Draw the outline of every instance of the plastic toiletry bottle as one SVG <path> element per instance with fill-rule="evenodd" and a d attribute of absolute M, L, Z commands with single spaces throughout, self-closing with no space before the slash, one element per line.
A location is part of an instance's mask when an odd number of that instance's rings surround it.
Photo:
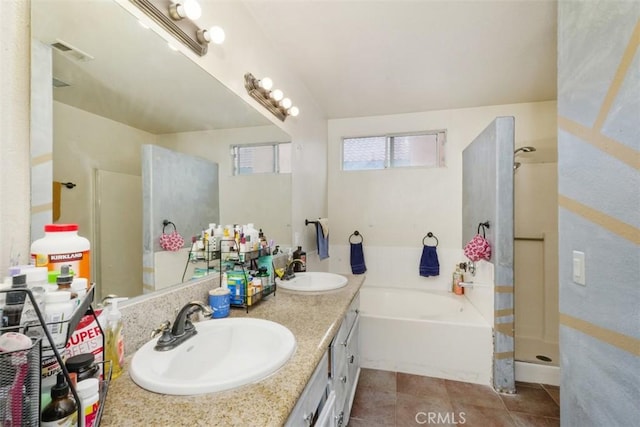
<path fill-rule="evenodd" d="M 453 292 L 457 295 L 463 295 L 464 293 L 464 288 L 459 285 L 459 284 L 462 280 L 462 273 L 457 265 L 453 274 L 453 289 L 452 287 Z"/>
<path fill-rule="evenodd" d="M 247 251 L 247 245 L 246 238 L 244 234 L 241 234 L 240 237 L 239 252 L 244 253 L 248 252 Z"/>
<path fill-rule="evenodd" d="M 123 328 L 122 316 L 118 308 L 119 301 L 123 301 L 129 299 L 125 297 L 113 298 L 109 299 L 109 307 L 107 310 L 107 321 L 105 351 L 105 360 L 110 361 L 111 367 L 111 379 L 117 379 L 121 374 L 124 361 L 124 346 L 122 330 Z"/>
<path fill-rule="evenodd" d="M 222 273 L 220 286 L 223 288 L 228 289 L 228 277 L 226 272 L 225 272 L 223 273 Z"/>
<path fill-rule="evenodd" d="M 260 247 L 261 249 L 265 249 L 268 247 L 268 243 L 265 236 L 264 237 L 264 233 L 262 229 L 259 229 L 259 234 Z"/>
<path fill-rule="evenodd" d="M 18 291 L 14 292 L 8 292 L 6 295 L 6 304 L 4 308 L 3 316 L 5 316 L 7 320 L 7 326 L 20 326 L 22 314 L 25 304 L 26 292 Z M 27 289 L 26 278 L 26 274 L 13 275 L 12 280 L 11 289 L 22 290 Z"/>
<path fill-rule="evenodd" d="M 72 291 L 72 285 L 74 277 L 72 272 L 70 270 L 70 265 L 62 265 L 60 268 L 60 274 L 57 276 L 56 281 L 58 287 L 58 291 L 66 291 L 71 293 L 71 299 L 74 299 L 78 297 L 78 294 Z"/>
<path fill-rule="evenodd" d="M 45 305 L 44 317 L 48 328 L 54 341 L 53 345 L 60 346 L 66 344 L 67 335 L 68 321 L 71 317 L 76 306 L 75 301 L 71 301 L 71 292 L 65 291 L 58 291 L 54 292 L 47 292 L 44 299 Z"/>
<path fill-rule="evenodd" d="M 299 266 L 300 270 L 300 272 L 306 272 L 306 268 L 307 256 L 306 252 L 300 247 L 299 246 L 300 252 L 300 258 L 299 258 L 304 264 Z"/>
<path fill-rule="evenodd" d="M 99 381 L 95 378 L 88 378 L 77 383 L 75 389 L 80 401 L 81 414 L 80 423 L 80 427 L 94 427 L 98 411 L 100 402 L 99 397 Z"/>
<path fill-rule="evenodd" d="M 250 250 L 256 250 L 260 249 L 260 234 L 258 230 L 256 230 L 253 223 L 248 223 L 245 231 L 245 235 L 248 236 L 248 241 L 250 245 Z"/>
<path fill-rule="evenodd" d="M 71 285 L 71 291 L 77 294 L 78 297 L 76 299 L 78 305 L 80 305 L 84 297 L 87 293 L 88 287 L 88 282 L 86 278 L 73 278 Z"/>
<path fill-rule="evenodd" d="M 69 427 L 77 425 L 77 405 L 74 399 L 69 396 L 69 386 L 66 382 L 64 375 L 60 372 L 57 376 L 57 383 L 51 389 L 51 393 L 52 401 L 42 410 L 40 427 Z"/>
<path fill-rule="evenodd" d="M 47 267 L 49 271 L 56 270 L 60 270 L 60 266 L 70 264 L 77 277 L 82 277 L 90 279 L 90 244 L 89 240 L 78 235 L 78 224 L 47 224 L 44 228 L 45 233 L 44 237 L 33 242 L 31 246 L 31 255 L 32 263 L 37 267 Z"/>

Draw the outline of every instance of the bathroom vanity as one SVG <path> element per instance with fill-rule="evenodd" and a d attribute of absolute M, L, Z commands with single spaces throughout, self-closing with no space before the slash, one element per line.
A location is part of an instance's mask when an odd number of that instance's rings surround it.
<path fill-rule="evenodd" d="M 222 392 L 190 396 L 178 396 L 153 393 L 139 387 L 131 379 L 128 372 L 112 382 L 100 426 L 140 425 L 275 426 L 303 426 L 310 425 L 339 426 L 347 424 L 359 373 L 359 348 L 358 293 L 365 277 L 348 275 L 348 285 L 338 290 L 309 294 L 280 290 L 247 313 L 240 309 L 232 310 L 231 317 L 251 317 L 274 321 L 288 328 L 296 338 L 296 349 L 288 362 L 272 375 L 257 383 Z M 175 295 L 165 294 L 158 297 L 166 299 L 161 301 L 146 301 L 137 308 L 141 312 L 128 314 L 131 319 L 144 319 L 147 304 L 156 307 L 175 299 Z M 124 333 L 142 334 L 151 332 L 129 327 Z M 211 363 L 217 363 L 215 350 L 210 356 Z M 141 320 L 135 323 L 146 323 Z"/>
<path fill-rule="evenodd" d="M 286 423 L 287 427 L 314 425 L 320 427 L 339 427 L 347 425 L 360 371 L 359 320 L 359 292 L 351 302 L 336 334 L 313 374 Z"/>

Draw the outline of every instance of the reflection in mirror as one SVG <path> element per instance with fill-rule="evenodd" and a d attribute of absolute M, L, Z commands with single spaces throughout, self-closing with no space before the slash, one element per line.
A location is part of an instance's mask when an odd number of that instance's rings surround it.
<path fill-rule="evenodd" d="M 142 27 L 130 13 L 112 1 L 90 2 L 32 0 L 32 241 L 42 237 L 44 224 L 52 222 L 54 209 L 60 214 L 54 222 L 79 224 L 80 234 L 92 242 L 92 281 L 96 282 L 98 298 L 111 293 L 132 297 L 143 292 L 141 151 L 144 144 L 156 145 L 217 163 L 220 219 L 223 224 L 253 223 L 278 243 L 290 245 L 291 179 L 289 173 L 232 177 L 230 147 L 239 144 L 291 141 L 289 136 L 188 58 L 170 49 L 160 36 Z M 173 283 L 180 282 L 188 255 L 187 249 L 171 271 L 177 270 Z M 74 182 L 77 187 L 51 192 L 52 182 Z M 201 230 L 179 229 L 187 240 Z M 159 238 L 162 224 L 153 224 L 155 237 Z M 201 229 L 216 220 L 201 218 Z"/>

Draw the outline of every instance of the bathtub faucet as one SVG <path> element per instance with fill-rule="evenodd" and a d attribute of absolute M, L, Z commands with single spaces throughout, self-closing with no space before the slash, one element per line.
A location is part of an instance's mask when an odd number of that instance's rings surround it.
<path fill-rule="evenodd" d="M 473 288 L 473 282 L 462 282 L 462 281 L 458 283 L 458 287 L 459 286 L 463 288 Z"/>

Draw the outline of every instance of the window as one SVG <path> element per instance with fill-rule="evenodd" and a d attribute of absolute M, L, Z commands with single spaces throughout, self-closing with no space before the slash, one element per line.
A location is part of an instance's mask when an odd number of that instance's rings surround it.
<path fill-rule="evenodd" d="M 446 131 L 431 131 L 417 134 L 390 135 L 369 137 L 349 138 L 343 138 L 343 154 L 342 158 L 343 170 L 373 170 L 389 168 L 414 167 L 426 167 L 433 168 L 445 166 L 445 154 L 444 145 L 446 141 Z"/>
<path fill-rule="evenodd" d="M 269 143 L 265 144 L 256 144 L 236 145 L 232 146 L 233 168 L 233 175 L 243 175 L 273 173 L 291 173 L 291 143 Z"/>

